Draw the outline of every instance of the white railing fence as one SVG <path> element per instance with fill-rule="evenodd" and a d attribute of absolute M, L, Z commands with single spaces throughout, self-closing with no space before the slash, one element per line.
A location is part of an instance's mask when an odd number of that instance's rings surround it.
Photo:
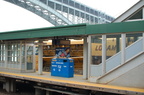
<path fill-rule="evenodd" d="M 143 38 L 142 38 L 138 40 L 129 46 L 125 48 L 125 62 L 127 62 L 127 61 L 132 59 L 133 58 L 143 52 L 143 46 L 144 42 L 143 44 Z M 106 73 L 107 73 L 112 70 L 121 65 L 122 64 L 121 59 L 121 51 L 119 52 L 113 56 L 106 60 Z M 102 64 L 98 64 L 100 65 L 91 65 L 91 76 L 99 77 L 102 76 Z"/>

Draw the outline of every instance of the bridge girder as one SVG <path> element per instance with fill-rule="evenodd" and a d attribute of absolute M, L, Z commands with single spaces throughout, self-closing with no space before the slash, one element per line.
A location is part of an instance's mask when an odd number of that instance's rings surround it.
<path fill-rule="evenodd" d="M 75 24 L 84 23 L 88 23 L 92 24 L 99 23 L 107 23 L 111 22 L 114 18 L 111 17 L 101 12 L 94 10 L 76 2 L 73 0 L 65 0 L 66 1 L 61 0 L 4 0 L 14 4 L 26 9 L 38 15 L 48 21 L 52 24 L 56 26 L 65 25 Z M 72 5 L 72 2 L 74 2 L 74 5 Z M 67 3 L 65 3 L 65 1 L 69 2 Z M 82 7 L 81 8 L 79 7 L 78 6 L 78 5 Z"/>

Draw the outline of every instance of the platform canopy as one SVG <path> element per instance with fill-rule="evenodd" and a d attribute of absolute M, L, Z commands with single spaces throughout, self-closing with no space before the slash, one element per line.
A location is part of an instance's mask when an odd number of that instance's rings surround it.
<path fill-rule="evenodd" d="M 85 36 L 93 34 L 102 34 L 115 33 L 119 33 L 136 32 L 143 32 L 144 30 L 144 21 L 134 21 L 130 22 L 122 22 L 118 23 L 102 24 L 91 25 L 83 24 L 74 25 L 64 26 L 55 27 L 41 28 L 34 29 L 22 30 L 17 31 L 1 32 L 0 35 L 0 40 L 11 40 L 22 39 L 39 38 L 53 37 L 66 36 Z"/>

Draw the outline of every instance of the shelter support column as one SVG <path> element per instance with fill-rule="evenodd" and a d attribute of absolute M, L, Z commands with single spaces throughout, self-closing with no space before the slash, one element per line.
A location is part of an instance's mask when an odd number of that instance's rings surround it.
<path fill-rule="evenodd" d="M 88 48 L 87 37 L 84 38 L 83 51 L 83 79 L 88 79 Z"/>
<path fill-rule="evenodd" d="M 102 35 L 102 74 L 104 75 L 106 72 L 106 35 Z"/>
<path fill-rule="evenodd" d="M 8 60 L 8 43 L 6 41 L 5 46 L 5 68 L 7 68 Z"/>
<path fill-rule="evenodd" d="M 126 42 L 126 34 L 121 34 L 122 41 L 121 42 L 121 64 L 124 64 L 125 62 L 125 54 Z"/>
<path fill-rule="evenodd" d="M 22 40 L 20 43 L 20 65 L 19 69 L 22 70 Z"/>
<path fill-rule="evenodd" d="M 42 46 L 43 42 L 42 40 L 39 40 L 38 53 L 38 74 L 40 74 L 41 76 L 43 69 L 43 44 Z"/>
<path fill-rule="evenodd" d="M 88 58 L 87 56 L 88 62 L 88 78 L 90 78 L 90 71 L 91 67 L 90 69 L 91 63 L 91 37 L 90 34 L 87 38 L 88 46 Z"/>

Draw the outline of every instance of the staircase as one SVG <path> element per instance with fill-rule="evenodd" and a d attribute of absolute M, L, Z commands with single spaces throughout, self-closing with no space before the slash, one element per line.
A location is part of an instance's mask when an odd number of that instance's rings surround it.
<path fill-rule="evenodd" d="M 144 87 L 144 83 L 142 82 L 144 79 L 144 53 L 142 53 L 138 55 L 132 59 L 121 65 L 115 68 L 104 75 L 102 76 L 97 79 L 97 83 L 112 84 L 110 85 L 124 86 L 135 87 L 142 88 Z"/>
<path fill-rule="evenodd" d="M 106 60 L 106 72 L 103 76 L 102 74 L 102 70 L 100 70 L 102 64 L 95 66 L 95 72 L 98 72 L 96 78 L 97 76 L 96 82 L 99 83 L 114 85 L 125 86 L 133 87 L 144 88 L 144 57 L 143 42 L 143 38 L 140 39 L 131 45 L 125 48 L 125 63 L 122 63 L 121 60 L 121 51 L 110 58 Z"/>

